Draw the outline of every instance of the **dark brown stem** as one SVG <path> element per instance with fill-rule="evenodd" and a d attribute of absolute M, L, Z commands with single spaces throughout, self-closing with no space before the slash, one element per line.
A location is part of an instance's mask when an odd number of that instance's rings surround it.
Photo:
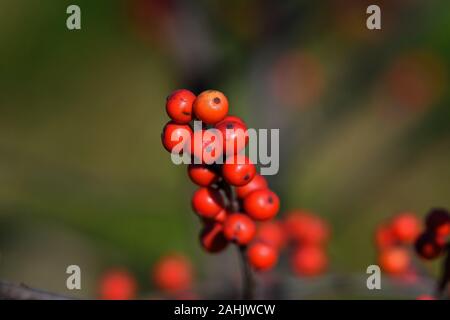
<path fill-rule="evenodd" d="M 47 292 L 40 290 L 31 288 L 23 284 L 15 284 L 3 281 L 0 281 L 0 299 L 11 300 L 72 300 L 73 298 L 53 293 Z"/>
<path fill-rule="evenodd" d="M 239 246 L 238 249 L 241 262 L 242 272 L 242 277 L 243 277 L 242 281 L 243 285 L 242 290 L 242 299 L 247 300 L 253 300 L 254 298 L 254 294 L 255 284 L 253 274 L 251 269 L 247 261 L 246 256 L 246 252 L 247 246 Z"/>
<path fill-rule="evenodd" d="M 437 289 L 436 290 L 437 294 L 436 294 L 438 298 L 442 298 L 445 289 L 450 281 L 450 244 L 449 242 L 446 246 L 446 256 L 443 263 L 442 269 L 442 273 L 438 281 Z"/>
<path fill-rule="evenodd" d="M 241 297 L 246 300 L 250 300 L 254 299 L 254 290 L 255 284 L 253 276 L 252 271 L 247 261 L 246 254 L 247 246 L 238 246 L 239 256 L 240 261 L 241 259 L 242 277 L 242 288 L 243 292 Z M 227 198 L 227 207 L 228 211 L 234 213 L 241 212 L 240 204 L 233 189 L 229 184 L 224 181 L 223 180 L 219 187 L 223 190 Z"/>

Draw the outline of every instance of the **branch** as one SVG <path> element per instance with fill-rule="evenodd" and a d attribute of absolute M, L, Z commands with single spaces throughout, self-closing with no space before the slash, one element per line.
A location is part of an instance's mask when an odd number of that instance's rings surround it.
<path fill-rule="evenodd" d="M 35 289 L 29 287 L 24 284 L 15 284 L 8 282 L 0 281 L 0 299 L 7 300 L 71 300 L 75 298 L 73 298 L 53 293 L 47 292 L 41 290 Z"/>

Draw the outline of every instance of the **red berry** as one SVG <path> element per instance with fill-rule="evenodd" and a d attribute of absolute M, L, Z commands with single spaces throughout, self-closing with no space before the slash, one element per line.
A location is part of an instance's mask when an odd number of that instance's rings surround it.
<path fill-rule="evenodd" d="M 225 209 L 223 209 L 217 215 L 212 218 L 209 218 L 201 217 L 203 223 L 208 224 L 214 222 L 221 224 L 223 224 L 225 221 L 227 217 L 227 213 Z"/>
<path fill-rule="evenodd" d="M 172 293 L 178 291 L 190 289 L 192 282 L 192 267 L 190 261 L 186 257 L 176 254 L 172 254 L 161 258 L 154 266 L 152 275 L 155 285 L 161 290 L 168 293 Z"/>
<path fill-rule="evenodd" d="M 215 90 L 208 90 L 203 92 L 198 96 L 194 102 L 193 106 L 193 110 L 197 118 L 207 124 L 214 124 L 224 119 L 228 112 L 228 101 L 226 97 L 222 92 Z"/>
<path fill-rule="evenodd" d="M 189 123 L 192 119 L 192 108 L 196 97 L 191 91 L 184 89 L 174 90 L 167 98 L 166 105 L 166 111 L 170 118 L 175 122 L 181 124 L 185 124 Z"/>
<path fill-rule="evenodd" d="M 218 177 L 217 173 L 209 166 L 205 165 L 190 164 L 188 167 L 188 174 L 192 182 L 200 186 L 207 187 L 217 181 Z"/>
<path fill-rule="evenodd" d="M 242 186 L 247 184 L 252 180 L 256 173 L 256 169 L 254 165 L 246 156 L 242 155 L 238 155 L 227 158 L 222 167 L 222 173 L 224 178 L 226 182 L 234 186 Z"/>
<path fill-rule="evenodd" d="M 127 300 L 135 298 L 136 294 L 137 286 L 136 282 L 133 276 L 127 271 L 123 269 L 113 269 L 104 274 L 100 282 L 100 298 L 106 300 Z"/>
<path fill-rule="evenodd" d="M 410 256 L 407 250 L 399 247 L 393 247 L 382 250 L 379 254 L 378 258 L 380 267 L 387 273 L 391 274 L 396 275 L 402 274 L 408 271 L 411 261 Z"/>
<path fill-rule="evenodd" d="M 392 231 L 395 237 L 400 241 L 406 243 L 413 243 L 415 239 L 416 239 L 420 232 L 420 222 L 418 218 L 414 214 L 408 213 L 403 213 L 396 216 L 392 221 L 391 225 Z"/>
<path fill-rule="evenodd" d="M 248 183 L 243 186 L 237 187 L 236 188 L 236 193 L 238 197 L 242 199 L 246 197 L 250 192 L 260 189 L 264 189 L 268 188 L 268 184 L 266 180 L 262 175 L 256 174 L 254 178 Z"/>
<path fill-rule="evenodd" d="M 288 214 L 285 220 L 285 226 L 287 233 L 291 239 L 302 244 L 314 244 L 321 245 L 325 243 L 329 238 L 330 234 L 330 229 L 327 223 L 319 217 L 314 215 L 309 212 L 301 210 L 295 210 Z"/>
<path fill-rule="evenodd" d="M 194 132 L 191 141 L 190 149 L 192 154 L 202 163 L 211 164 L 215 163 L 222 155 L 222 143 L 220 134 L 216 131 L 212 130 L 198 130 Z"/>
<path fill-rule="evenodd" d="M 192 128 L 188 125 L 177 124 L 173 122 L 168 122 L 165 126 L 161 137 L 163 145 L 167 151 L 171 152 L 177 146 L 179 153 L 183 147 L 189 149 L 190 143 L 193 133 Z"/>
<path fill-rule="evenodd" d="M 450 216 L 449 212 L 445 209 L 441 208 L 432 209 L 427 216 L 425 221 L 427 229 L 433 231 L 437 236 L 444 237 L 450 235 Z"/>
<path fill-rule="evenodd" d="M 397 241 L 396 237 L 393 234 L 392 229 L 389 225 L 381 224 L 377 229 L 375 233 L 375 241 L 377 248 L 381 249 L 393 246 Z"/>
<path fill-rule="evenodd" d="M 227 239 L 236 243 L 240 245 L 244 245 L 249 243 L 253 239 L 256 232 L 256 225 L 247 215 L 239 213 L 233 213 L 228 216 L 224 224 L 224 234 Z"/>
<path fill-rule="evenodd" d="M 224 209 L 222 197 L 218 191 L 214 189 L 202 187 L 197 190 L 194 194 L 192 198 L 192 206 L 194 211 L 201 217 L 212 219 L 216 216 Z"/>
<path fill-rule="evenodd" d="M 437 299 L 433 297 L 433 296 L 425 294 L 423 294 L 418 296 L 417 295 L 416 300 L 435 300 Z"/>
<path fill-rule="evenodd" d="M 228 241 L 225 237 L 223 233 L 223 228 L 222 224 L 218 223 L 209 223 L 204 226 L 200 234 L 200 241 L 203 248 L 208 252 L 212 253 L 216 253 L 222 251 L 228 245 Z"/>
<path fill-rule="evenodd" d="M 277 262 L 278 258 L 278 253 L 276 249 L 272 246 L 261 242 L 257 242 L 251 245 L 250 245 L 247 251 L 247 256 L 249 264 L 255 269 L 260 271 L 264 271 L 269 270 L 273 268 Z"/>
<path fill-rule="evenodd" d="M 280 205 L 278 196 L 274 192 L 269 189 L 261 189 L 259 190 L 255 190 L 245 197 L 244 202 L 244 208 L 247 214 L 253 219 L 262 221 L 270 219 L 274 217 L 277 213 Z"/>
<path fill-rule="evenodd" d="M 418 255 L 425 259 L 433 259 L 437 257 L 443 253 L 444 249 L 444 245 L 435 240 L 435 236 L 431 231 L 423 233 L 419 236 L 415 243 L 415 248 Z"/>
<path fill-rule="evenodd" d="M 226 116 L 221 122 L 228 121 L 238 122 L 240 123 L 246 127 L 246 125 L 244 121 L 239 117 L 230 115 Z"/>
<path fill-rule="evenodd" d="M 276 249 L 281 249 L 285 246 L 286 242 L 286 236 L 282 226 L 279 222 L 275 221 L 268 221 L 260 224 L 257 231 L 256 238 L 257 239 L 262 242 L 268 244 L 272 246 Z"/>
<path fill-rule="evenodd" d="M 323 248 L 317 246 L 309 245 L 298 247 L 294 253 L 291 259 L 291 263 L 293 270 L 297 275 L 302 276 L 315 276 L 320 274 L 324 272 L 328 264 L 328 260 Z"/>
<path fill-rule="evenodd" d="M 248 143 L 249 137 L 247 131 L 247 127 L 241 122 L 227 120 L 223 120 L 216 124 L 215 128 L 221 132 L 223 143 L 223 153 L 228 156 L 235 155 L 241 152 L 245 148 Z"/>

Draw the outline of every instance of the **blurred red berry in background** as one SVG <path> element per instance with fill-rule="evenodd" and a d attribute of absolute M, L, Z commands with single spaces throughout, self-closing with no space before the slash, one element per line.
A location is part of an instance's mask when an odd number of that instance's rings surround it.
<path fill-rule="evenodd" d="M 136 298 L 137 288 L 137 284 L 134 278 L 131 273 L 124 269 L 111 269 L 105 273 L 102 277 L 100 281 L 100 299 L 109 300 L 128 300 Z"/>
<path fill-rule="evenodd" d="M 375 243 L 378 249 L 382 249 L 393 246 L 397 243 L 397 240 L 392 231 L 392 229 L 390 225 L 384 224 L 382 224 L 377 227 L 375 234 Z"/>
<path fill-rule="evenodd" d="M 166 293 L 172 293 L 190 289 L 193 278 L 193 270 L 190 261 L 184 256 L 177 254 L 171 254 L 162 257 L 154 266 L 152 273 L 152 280 L 157 288 Z"/>
<path fill-rule="evenodd" d="M 264 243 L 271 245 L 276 249 L 282 249 L 286 244 L 287 238 L 282 225 L 279 221 L 268 221 L 262 223 L 258 226 L 257 233 L 255 237 L 258 240 Z"/>
<path fill-rule="evenodd" d="M 329 239 L 330 233 L 330 229 L 328 225 L 324 220 L 317 216 L 307 211 L 299 210 L 295 210 L 287 214 L 284 225 L 285 225 L 286 231 L 290 238 L 302 244 L 323 244 Z"/>
<path fill-rule="evenodd" d="M 383 249 L 379 254 L 378 258 L 380 266 L 384 272 L 394 275 L 399 275 L 405 273 L 410 267 L 411 263 L 411 259 L 410 255 L 406 249 L 399 247 L 390 247 L 392 248 Z"/>
<path fill-rule="evenodd" d="M 413 243 L 419 234 L 420 232 L 420 222 L 418 218 L 414 214 L 410 213 L 400 213 L 393 218 L 391 225 L 392 232 L 396 238 L 400 241 L 404 243 Z"/>
<path fill-rule="evenodd" d="M 324 272 L 328 264 L 328 260 L 324 250 L 322 247 L 314 245 L 308 245 L 297 248 L 291 258 L 291 265 L 293 270 L 297 275 L 302 276 L 316 276 Z"/>

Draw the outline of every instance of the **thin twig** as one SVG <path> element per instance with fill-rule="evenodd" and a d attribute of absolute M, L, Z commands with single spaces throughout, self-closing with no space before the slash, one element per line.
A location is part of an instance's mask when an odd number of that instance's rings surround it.
<path fill-rule="evenodd" d="M 23 284 L 16 284 L 4 281 L 0 281 L 0 299 L 5 300 L 73 300 L 74 298 L 61 295 L 40 290 L 31 288 Z"/>
<path fill-rule="evenodd" d="M 242 277 L 243 277 L 242 281 L 243 285 L 242 292 L 242 299 L 246 300 L 250 300 L 254 299 L 254 292 L 255 284 L 252 271 L 247 261 L 246 256 L 246 252 L 247 246 L 239 246 L 238 248 L 241 262 L 242 270 Z"/>

